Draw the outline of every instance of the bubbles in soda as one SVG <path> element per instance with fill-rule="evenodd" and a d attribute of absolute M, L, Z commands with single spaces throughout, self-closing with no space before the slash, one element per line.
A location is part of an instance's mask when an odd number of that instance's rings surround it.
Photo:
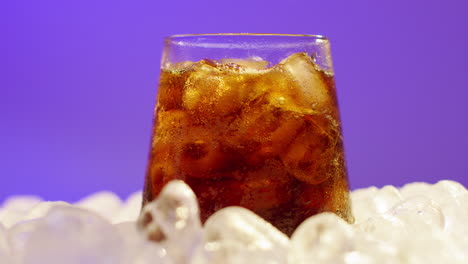
<path fill-rule="evenodd" d="M 324 211 L 333 212 L 349 222 L 354 221 L 350 211 L 349 192 L 333 75 L 320 69 L 306 53 L 297 53 L 270 67 L 268 63 L 257 58 L 244 60 L 236 59 L 227 59 L 216 61 L 206 59 L 196 62 L 184 62 L 162 69 L 160 80 L 151 148 L 144 191 L 144 203 L 153 200 L 168 181 L 180 178 L 190 185 L 199 199 L 202 222 L 219 209 L 232 205 L 239 205 L 254 211 L 288 235 L 307 217 Z"/>

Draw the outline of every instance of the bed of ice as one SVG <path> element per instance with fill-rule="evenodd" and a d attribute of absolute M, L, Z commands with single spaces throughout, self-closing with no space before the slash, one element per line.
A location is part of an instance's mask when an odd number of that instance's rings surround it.
<path fill-rule="evenodd" d="M 123 202 L 113 192 L 99 192 L 73 204 L 45 201 L 33 196 L 18 196 L 7 199 L 0 209 L 0 264 L 38 263 L 57 264 L 93 263 L 132 264 L 162 263 L 166 264 L 241 263 L 295 264 L 306 263 L 330 264 L 351 263 L 365 264 L 370 263 L 468 263 L 468 192 L 461 184 L 451 181 L 441 181 L 436 184 L 418 183 L 408 184 L 399 189 L 392 186 L 386 186 L 380 189 L 373 187 L 353 191 L 351 195 L 356 224 L 350 225 L 334 215 L 327 213 L 313 216 L 301 224 L 290 239 L 248 210 L 238 207 L 226 208 L 217 212 L 202 227 L 198 217 L 198 206 L 193 192 L 183 182 L 175 181 L 168 184 L 156 201 L 146 206 L 140 217 L 141 192 L 135 193 Z"/>

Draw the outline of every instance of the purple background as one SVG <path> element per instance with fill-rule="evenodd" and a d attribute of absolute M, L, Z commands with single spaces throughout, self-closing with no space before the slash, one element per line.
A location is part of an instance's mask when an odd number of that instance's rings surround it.
<path fill-rule="evenodd" d="M 91 1 L 31 0 L 27 1 L 1 1 L 0 9 L 0 201 L 13 194 L 36 194 L 48 199 L 73 201 L 98 190 L 109 189 L 124 197 L 142 187 L 147 155 L 163 36 L 179 33 L 249 32 L 324 34 L 331 39 L 338 91 L 342 115 L 350 179 L 353 188 L 388 184 L 399 185 L 415 181 L 435 182 L 441 179 L 457 180 L 467 186 L 468 156 L 468 103 L 468 1 L 411 1 L 405 0 L 383 1 L 368 0 L 286 1 L 189 1 L 121 1 L 113 0 Z"/>

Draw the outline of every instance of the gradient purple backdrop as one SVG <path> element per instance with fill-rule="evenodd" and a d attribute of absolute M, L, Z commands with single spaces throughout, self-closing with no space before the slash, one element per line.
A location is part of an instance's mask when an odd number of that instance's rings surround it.
<path fill-rule="evenodd" d="M 435 182 L 441 179 L 452 179 L 468 185 L 468 102 L 468 1 L 410 1 L 406 0 L 384 1 L 364 0 L 290 1 L 179 1 L 87 1 L 32 0 L 28 1 L 2 1 L 0 8 L 0 201 L 13 194 L 36 194 L 47 199 L 73 201 L 99 190 L 111 190 L 123 197 L 142 187 L 150 136 L 163 37 L 170 34 L 185 33 L 241 32 L 322 34 L 330 37 L 343 123 L 350 180 L 353 188 L 387 184 L 400 185 L 415 181 Z"/>

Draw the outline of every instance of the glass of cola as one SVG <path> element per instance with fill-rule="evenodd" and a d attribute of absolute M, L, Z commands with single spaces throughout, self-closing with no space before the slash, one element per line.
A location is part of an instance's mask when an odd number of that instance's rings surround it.
<path fill-rule="evenodd" d="M 329 40 L 322 36 L 306 35 L 258 34 L 200 34 L 170 36 L 165 39 L 150 151 L 144 188 L 143 204 L 155 199 L 165 184 L 174 179 L 182 179 L 193 189 L 199 200 L 202 222 L 220 208 L 234 205 L 248 208 L 264 218 L 289 236 L 299 224 L 308 217 L 321 212 L 333 212 L 349 222 L 353 221 L 350 208 L 349 191 L 339 113 L 335 87 Z"/>

